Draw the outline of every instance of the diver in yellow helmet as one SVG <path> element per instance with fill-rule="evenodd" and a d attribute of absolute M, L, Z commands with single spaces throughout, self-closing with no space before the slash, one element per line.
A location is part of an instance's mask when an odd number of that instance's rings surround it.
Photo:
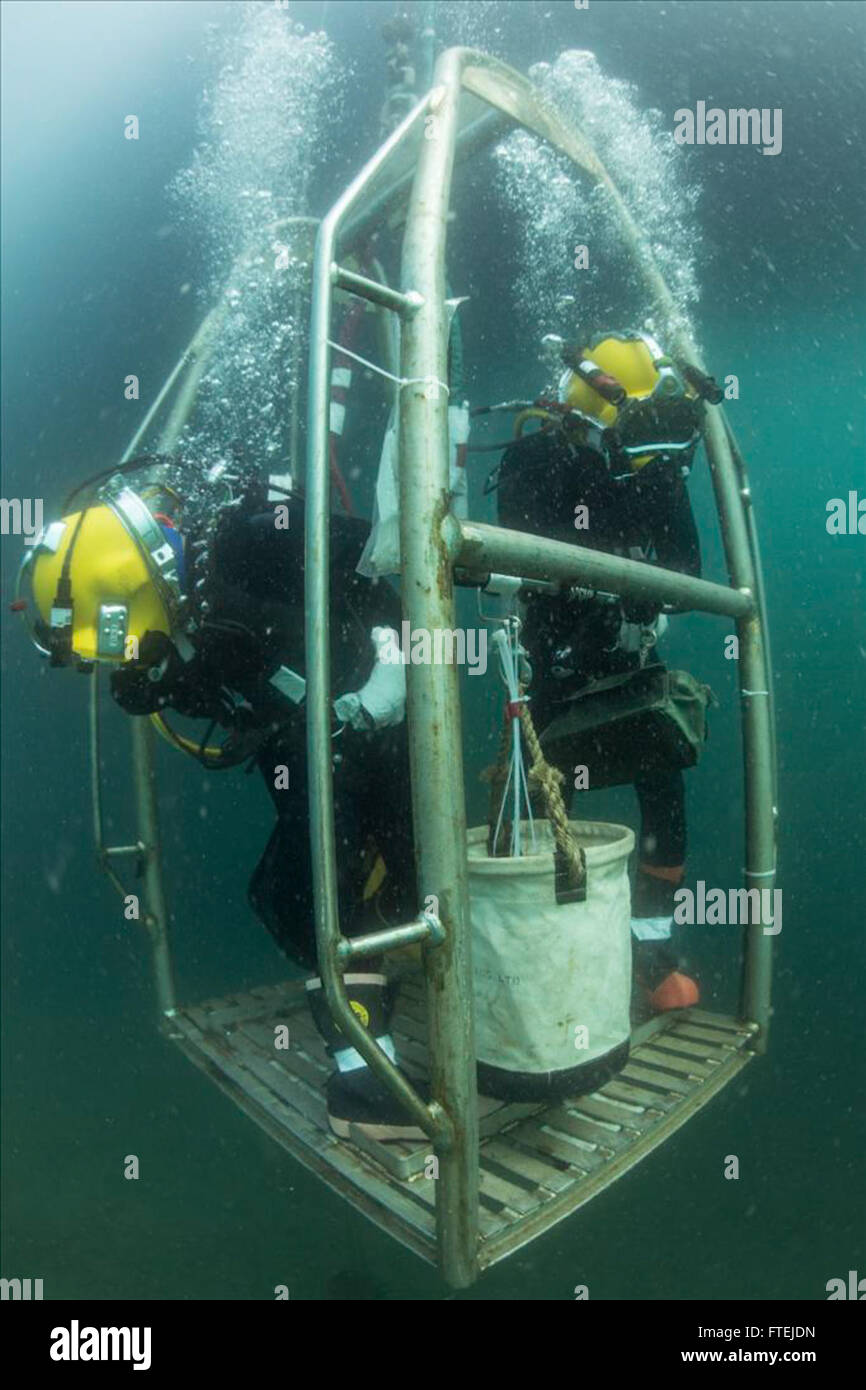
<path fill-rule="evenodd" d="M 672 359 L 651 335 L 639 331 L 604 332 L 561 345 L 561 372 L 555 390 L 517 413 L 515 436 L 491 478 L 498 493 L 498 520 L 503 526 L 642 560 L 697 576 L 701 568 L 699 542 L 686 484 L 702 431 L 705 404 L 722 398 L 716 383 L 689 364 Z M 539 731 L 562 711 L 563 703 L 593 680 L 637 671 L 647 663 L 668 621 L 656 604 L 567 591 L 556 596 L 533 595 L 528 601 L 523 636 L 533 673 L 530 697 Z M 637 974 L 654 1012 L 698 1003 L 698 985 L 684 970 L 670 943 L 675 890 L 683 880 L 686 843 L 685 794 L 682 772 L 674 768 L 638 776 L 634 782 L 641 811 L 641 849 L 632 919 Z"/>
<path fill-rule="evenodd" d="M 183 604 L 182 579 L 184 560 L 182 542 L 174 520 L 161 507 L 176 509 L 177 499 L 163 489 L 146 488 L 141 496 L 118 475 L 113 484 L 103 485 L 91 499 L 44 529 L 23 562 L 18 587 L 29 572 L 36 615 L 31 631 L 37 646 L 57 666 L 77 664 L 85 669 L 97 661 L 118 664 L 136 657 L 146 633 L 160 633 L 167 637 L 178 631 Z"/>
<path fill-rule="evenodd" d="M 630 336 L 608 334 L 586 349 L 577 346 L 566 351 L 567 366 L 559 384 L 560 399 L 571 409 L 596 422 L 606 433 L 606 443 L 612 458 L 621 457 L 633 469 L 641 468 L 660 453 L 685 455 L 693 451 L 700 433 L 700 403 L 697 391 L 648 334 Z"/>
<path fill-rule="evenodd" d="M 249 902 L 278 945 L 299 966 L 316 969 L 313 876 L 308 827 L 305 697 L 304 498 L 298 493 L 268 502 L 268 479 L 254 479 L 236 495 L 189 503 L 169 464 L 149 457 L 109 471 L 68 497 L 61 519 L 46 526 L 23 561 L 15 606 L 27 620 L 36 646 L 54 667 L 109 668 L 112 697 L 125 712 L 155 719 L 163 735 L 209 768 L 258 767 L 274 806 L 277 821 L 249 884 Z M 361 578 L 356 569 L 370 530 L 366 522 L 336 514 L 331 522 L 331 590 L 341 620 L 333 622 L 330 661 L 333 686 L 334 790 L 341 931 L 348 937 L 367 934 L 389 919 L 408 921 L 417 911 L 405 710 L 405 667 L 390 657 L 401 630 L 400 599 L 393 588 Z M 332 1129 L 345 1138 L 355 1129 L 382 1140 L 424 1137 L 335 1028 L 316 978 L 307 982 L 311 1012 L 336 1062 L 325 1092 Z M 358 973 L 344 976 L 352 1002 L 381 1046 L 395 1056 L 388 1028 L 392 999 L 388 981 L 368 957 Z M 167 713 L 209 722 L 203 739 L 184 737 L 167 723 Z M 33 597 L 23 596 L 28 578 Z"/>

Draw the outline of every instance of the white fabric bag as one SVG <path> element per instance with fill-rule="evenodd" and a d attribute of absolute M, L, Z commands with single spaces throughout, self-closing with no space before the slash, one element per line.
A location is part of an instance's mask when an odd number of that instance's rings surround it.
<path fill-rule="evenodd" d="M 468 831 L 468 862 L 479 1088 L 489 1094 L 518 1099 L 580 1093 L 601 1084 L 626 1062 L 630 1029 L 631 961 L 629 858 L 635 835 L 625 826 L 589 822 L 569 822 L 574 836 L 587 855 L 587 894 L 585 902 L 556 903 L 553 838 L 548 821 L 535 821 L 537 851 L 518 858 L 487 856 L 487 826 Z M 523 844 L 531 846 L 530 827 L 523 824 Z"/>

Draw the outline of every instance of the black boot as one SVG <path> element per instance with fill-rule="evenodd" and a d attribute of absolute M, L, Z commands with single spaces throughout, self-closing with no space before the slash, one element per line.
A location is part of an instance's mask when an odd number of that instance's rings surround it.
<path fill-rule="evenodd" d="M 342 1138 L 351 1138 L 350 1127 L 354 1127 L 369 1138 L 382 1142 L 425 1138 L 424 1132 L 410 1120 L 404 1109 L 372 1072 L 360 1054 L 335 1025 L 327 1005 L 321 979 L 315 978 L 306 982 L 307 996 L 315 1024 L 337 1066 L 326 1087 L 328 1118 L 333 1132 Z M 398 1061 L 389 1029 L 393 1005 L 394 989 L 383 974 L 355 973 L 343 976 L 351 1010 L 394 1063 Z"/>

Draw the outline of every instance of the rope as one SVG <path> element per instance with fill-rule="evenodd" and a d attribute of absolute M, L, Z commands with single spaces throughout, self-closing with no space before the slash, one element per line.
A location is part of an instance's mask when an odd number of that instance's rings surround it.
<path fill-rule="evenodd" d="M 566 866 L 570 888 L 584 887 L 586 876 L 586 863 L 584 850 L 576 842 L 568 821 L 568 816 L 560 788 L 565 780 L 563 773 L 548 763 L 544 757 L 528 705 L 524 703 L 519 706 L 518 716 L 521 720 L 526 741 L 532 760 L 529 776 L 529 781 L 542 799 L 558 850 Z"/>
<path fill-rule="evenodd" d="M 446 395 L 450 395 L 450 387 L 434 376 L 415 378 L 403 378 L 396 376 L 374 363 L 349 350 L 345 347 L 328 339 L 328 346 L 345 356 L 349 357 L 369 369 L 402 387 L 416 384 L 435 387 L 442 390 Z"/>
<path fill-rule="evenodd" d="M 565 805 L 560 788 L 565 779 L 563 773 L 548 763 L 544 757 L 528 705 L 523 698 L 524 688 L 521 684 L 518 701 L 506 701 L 497 762 L 481 776 L 489 782 L 491 791 L 489 817 L 488 855 L 496 855 L 495 842 L 498 837 L 494 829 L 502 818 L 510 779 L 509 768 L 509 754 L 512 744 L 511 720 L 515 717 L 520 719 L 531 761 L 528 780 L 533 794 L 540 797 L 544 805 L 557 849 L 567 870 L 570 888 L 584 887 L 586 875 L 585 853 L 577 843 L 569 824 Z"/>

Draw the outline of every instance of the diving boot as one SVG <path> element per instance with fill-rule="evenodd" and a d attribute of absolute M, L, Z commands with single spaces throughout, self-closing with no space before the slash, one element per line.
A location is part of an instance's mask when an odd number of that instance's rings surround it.
<path fill-rule="evenodd" d="M 654 1014 L 697 1006 L 700 998 L 699 986 L 693 978 L 680 968 L 681 962 L 671 947 L 669 939 L 654 940 L 633 940 L 633 954 L 635 977 L 643 992 L 649 1009 Z"/>
<path fill-rule="evenodd" d="M 329 1124 L 333 1132 L 341 1138 L 351 1138 L 350 1128 L 354 1127 L 368 1138 L 382 1142 L 425 1138 L 424 1132 L 410 1118 L 391 1092 L 381 1083 L 355 1048 L 349 1044 L 332 1019 L 327 1004 L 321 979 L 316 978 L 306 981 L 307 996 L 314 1022 L 338 1068 L 325 1085 Z M 357 973 L 343 976 L 351 1010 L 396 1066 L 397 1058 L 389 1027 L 395 991 L 383 974 Z"/>
<path fill-rule="evenodd" d="M 675 895 L 684 878 L 683 866 L 663 867 L 642 863 L 639 867 L 633 898 L 632 915 L 633 957 L 634 975 L 644 997 L 644 1005 L 654 1014 L 693 1007 L 699 1003 L 700 993 L 698 984 L 685 970 L 671 944 Z"/>

